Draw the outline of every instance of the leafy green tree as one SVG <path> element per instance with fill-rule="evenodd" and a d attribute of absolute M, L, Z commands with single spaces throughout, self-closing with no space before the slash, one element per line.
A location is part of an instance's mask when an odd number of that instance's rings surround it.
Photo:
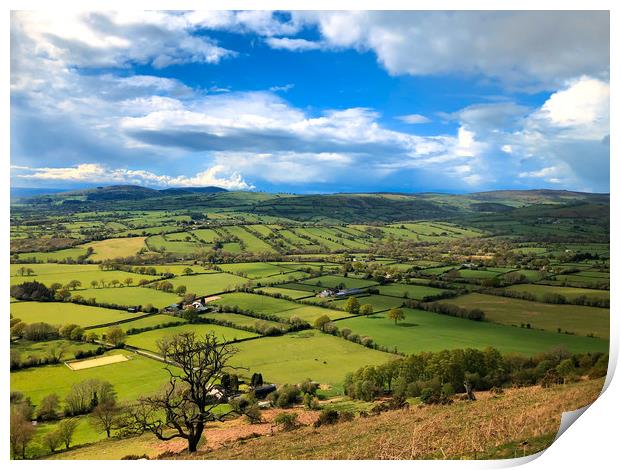
<path fill-rule="evenodd" d="M 60 434 L 57 430 L 55 430 L 45 434 L 42 438 L 43 443 L 52 453 L 56 451 L 57 448 L 61 445 L 62 441 Z"/>
<path fill-rule="evenodd" d="M 372 315 L 374 312 L 373 308 L 371 304 L 362 304 L 359 310 L 359 314 L 361 315 L 368 316 Z"/>
<path fill-rule="evenodd" d="M 346 311 L 354 315 L 355 315 L 359 314 L 360 308 L 360 304 L 357 298 L 353 296 L 347 300 L 347 301 L 345 305 L 345 311 Z"/>
<path fill-rule="evenodd" d="M 19 408 L 11 406 L 10 415 L 10 439 L 11 453 L 14 458 L 20 458 L 25 459 L 26 455 L 27 447 L 34 437 L 36 432 L 35 428 L 30 419 L 21 412 Z"/>
<path fill-rule="evenodd" d="M 324 326 L 332 320 L 326 315 L 322 315 L 316 319 L 314 323 L 314 327 L 318 329 L 323 330 Z"/>
<path fill-rule="evenodd" d="M 60 401 L 59 396 L 55 392 L 44 397 L 37 408 L 36 413 L 37 420 L 44 421 L 49 420 L 53 420 L 57 418 Z"/>
<path fill-rule="evenodd" d="M 125 339 L 126 335 L 123 329 L 117 326 L 112 326 L 107 329 L 106 334 L 106 341 L 111 344 L 117 347 L 123 344 Z"/>
<path fill-rule="evenodd" d="M 398 321 L 403 320 L 405 319 L 405 315 L 402 309 L 398 308 L 393 308 L 391 309 L 390 309 L 387 315 L 388 318 L 394 321 L 395 325 L 396 325 Z"/>
<path fill-rule="evenodd" d="M 58 424 L 57 431 L 59 433 L 60 441 L 64 444 L 66 449 L 69 449 L 76 429 L 79 423 L 78 419 L 72 418 L 64 419 Z"/>

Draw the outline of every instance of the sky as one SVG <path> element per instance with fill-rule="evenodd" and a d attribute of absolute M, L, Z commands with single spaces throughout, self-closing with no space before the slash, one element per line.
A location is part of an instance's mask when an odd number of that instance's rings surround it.
<path fill-rule="evenodd" d="M 11 186 L 76 189 L 117 183 L 154 187 L 218 186 L 231 190 L 306 193 L 339 192 L 443 192 L 462 193 L 500 189 L 565 189 L 593 192 L 609 192 L 609 54 L 609 12 L 563 11 L 446 12 L 318 11 L 124 11 L 84 12 L 18 11 L 11 14 Z"/>

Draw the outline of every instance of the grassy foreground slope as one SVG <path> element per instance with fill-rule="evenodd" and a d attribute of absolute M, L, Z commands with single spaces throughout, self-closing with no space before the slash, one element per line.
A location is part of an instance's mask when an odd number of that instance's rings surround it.
<path fill-rule="evenodd" d="M 438 459 L 519 457 L 542 450 L 550 445 L 559 427 L 562 412 L 579 408 L 594 401 L 602 388 L 603 379 L 544 389 L 537 387 L 511 389 L 497 397 L 480 393 L 476 402 L 457 401 L 450 405 L 435 405 L 388 412 L 375 416 L 318 428 L 304 427 L 295 431 L 234 443 L 211 452 L 204 452 L 192 457 L 207 459 Z M 529 446 L 520 445 L 528 440 Z"/>

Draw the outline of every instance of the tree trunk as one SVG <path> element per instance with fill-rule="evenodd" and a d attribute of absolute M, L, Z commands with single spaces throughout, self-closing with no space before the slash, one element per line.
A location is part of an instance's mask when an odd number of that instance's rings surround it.
<path fill-rule="evenodd" d="M 106 430 L 107 438 L 110 438 L 111 433 L 109 428 L 107 429 Z"/>
<path fill-rule="evenodd" d="M 188 452 L 192 453 L 197 451 L 197 447 L 202 435 L 204 428 L 204 423 L 198 423 L 194 431 L 188 438 Z"/>

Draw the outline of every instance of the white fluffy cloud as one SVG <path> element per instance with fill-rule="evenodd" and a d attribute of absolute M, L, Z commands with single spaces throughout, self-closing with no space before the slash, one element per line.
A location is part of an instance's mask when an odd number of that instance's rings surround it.
<path fill-rule="evenodd" d="M 339 183 L 349 180 L 374 182 L 401 172 L 441 174 L 446 186 L 476 188 L 493 181 L 561 184 L 580 189 L 600 188 L 609 163 L 608 14 L 601 12 L 520 12 L 491 13 L 453 12 L 294 12 L 290 18 L 269 12 L 199 12 L 77 13 L 72 17 L 19 11 L 12 16 L 11 92 L 12 104 L 12 157 L 20 156 L 13 175 L 23 181 L 65 181 L 118 182 L 164 186 L 213 185 L 245 190 L 258 181 L 276 184 Z M 391 74 L 435 75 L 460 73 L 490 77 L 512 86 L 525 85 L 531 90 L 544 88 L 554 91 L 537 110 L 506 99 L 471 105 L 455 112 L 436 114 L 452 129 L 436 136 L 388 129 L 378 111 L 362 107 L 313 111 L 295 107 L 274 93 L 290 90 L 292 84 L 271 87 L 270 91 L 221 93 L 219 88 L 193 89 L 175 79 L 131 74 L 131 65 L 146 64 L 158 67 L 187 62 L 215 63 L 237 54 L 216 43 L 203 29 L 258 34 L 270 47 L 295 51 L 353 48 L 372 51 Z M 308 26 L 317 25 L 321 39 L 314 41 L 295 36 Z M 428 123 L 430 118 L 417 113 L 396 117 L 407 124 Z M 112 70 L 101 74 L 80 73 L 82 68 L 106 66 Z M 188 174 L 187 168 L 196 168 L 196 175 L 174 176 L 169 168 Z"/>
<path fill-rule="evenodd" d="M 234 172 L 226 175 L 226 169 L 221 165 L 216 165 L 193 176 L 178 176 L 160 175 L 146 170 L 112 169 L 100 164 L 80 164 L 72 167 L 49 167 L 35 168 L 20 166 L 11 167 L 18 173 L 14 176 L 22 180 L 56 181 L 67 182 L 114 183 L 145 185 L 160 187 L 169 187 L 173 186 L 182 187 L 216 186 L 231 190 L 246 190 L 254 188 L 244 181 L 238 173 Z"/>
<path fill-rule="evenodd" d="M 273 49 L 283 49 L 293 51 L 302 51 L 317 50 L 323 47 L 322 43 L 307 40 L 302 38 L 283 38 L 271 37 L 267 38 L 265 42 Z"/>
<path fill-rule="evenodd" d="M 391 74 L 432 75 L 457 73 L 492 77 L 513 85 L 552 89 L 566 80 L 578 75 L 609 76 L 609 13 L 602 11 L 566 11 L 452 12 L 330 11 L 326 12 L 293 12 L 293 18 L 317 26 L 321 32 L 323 45 L 334 48 L 354 48 L 374 51 L 379 61 Z"/>
<path fill-rule="evenodd" d="M 429 118 L 423 115 L 419 114 L 410 114 L 406 115 L 398 116 L 397 118 L 402 121 L 409 124 L 419 124 L 430 123 L 431 121 Z"/>
<path fill-rule="evenodd" d="M 12 33 L 27 37 L 36 44 L 38 54 L 47 56 L 51 60 L 58 60 L 69 65 L 84 67 L 120 67 L 132 64 L 150 64 L 158 68 L 190 62 L 216 63 L 226 57 L 236 53 L 219 46 L 212 40 L 205 36 L 198 36 L 191 34 L 194 28 L 185 16 L 173 12 L 139 11 L 95 12 L 74 12 L 47 10 L 45 11 L 21 11 L 12 13 Z"/>

